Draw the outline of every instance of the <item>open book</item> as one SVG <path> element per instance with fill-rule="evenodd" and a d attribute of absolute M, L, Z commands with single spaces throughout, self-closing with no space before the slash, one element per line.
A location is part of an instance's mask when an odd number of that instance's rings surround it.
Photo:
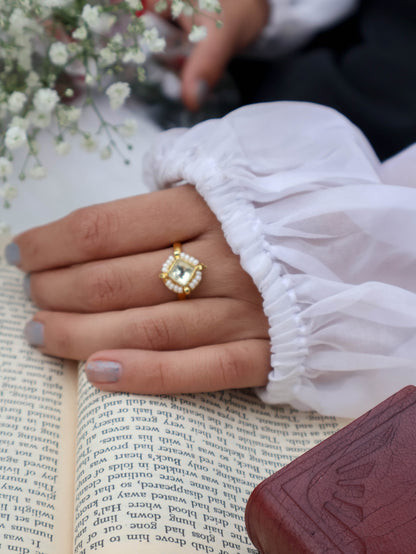
<path fill-rule="evenodd" d="M 45 356 L 27 346 L 22 336 L 22 329 L 36 309 L 23 296 L 22 274 L 5 263 L 0 242 L 0 551 L 34 554 L 130 553 L 255 553 L 244 526 L 244 509 L 250 493 L 259 482 L 346 424 L 347 420 L 321 417 L 315 413 L 300 413 L 286 406 L 272 407 L 263 404 L 249 390 L 157 397 L 99 392 L 87 382 L 81 365 Z"/>

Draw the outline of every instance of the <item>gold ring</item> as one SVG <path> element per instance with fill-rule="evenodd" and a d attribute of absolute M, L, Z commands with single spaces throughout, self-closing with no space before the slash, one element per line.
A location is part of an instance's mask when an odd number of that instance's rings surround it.
<path fill-rule="evenodd" d="M 202 278 L 202 271 L 207 267 L 201 263 L 194 257 L 184 253 L 181 248 L 181 243 L 177 242 L 173 244 L 173 255 L 170 256 L 163 265 L 159 276 L 163 281 L 167 288 L 178 295 L 178 299 L 182 300 L 188 297 L 191 292 L 198 286 Z"/>

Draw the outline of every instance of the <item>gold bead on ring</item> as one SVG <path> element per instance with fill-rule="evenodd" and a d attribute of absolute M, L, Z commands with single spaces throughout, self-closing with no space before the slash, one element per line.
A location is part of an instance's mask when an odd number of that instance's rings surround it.
<path fill-rule="evenodd" d="M 167 288 L 178 295 L 178 299 L 186 299 L 192 291 L 198 286 L 202 278 L 202 272 L 206 266 L 200 262 L 194 257 L 184 253 L 181 248 L 181 243 L 177 242 L 173 244 L 173 253 L 165 262 L 159 275 Z"/>

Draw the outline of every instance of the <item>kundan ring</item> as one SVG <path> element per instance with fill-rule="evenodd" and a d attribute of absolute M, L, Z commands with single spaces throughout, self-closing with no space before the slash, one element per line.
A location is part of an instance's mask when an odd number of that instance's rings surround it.
<path fill-rule="evenodd" d="M 185 299 L 200 283 L 202 276 L 202 272 L 206 266 L 193 257 L 183 252 L 181 248 L 181 243 L 173 243 L 173 254 L 166 261 L 163 266 L 159 276 L 163 281 L 166 287 L 178 295 L 178 299 Z"/>

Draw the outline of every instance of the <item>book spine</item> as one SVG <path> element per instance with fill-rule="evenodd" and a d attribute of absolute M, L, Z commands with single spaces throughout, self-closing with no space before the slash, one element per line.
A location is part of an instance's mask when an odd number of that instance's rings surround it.
<path fill-rule="evenodd" d="M 285 522 L 284 513 L 280 511 L 280 505 L 276 503 L 276 498 L 267 492 L 266 483 L 261 483 L 253 492 L 250 497 L 246 509 L 246 526 L 248 534 L 254 545 L 261 554 L 274 554 L 278 552 L 280 554 L 306 554 L 311 551 L 305 549 L 298 537 L 295 529 L 287 527 Z"/>

